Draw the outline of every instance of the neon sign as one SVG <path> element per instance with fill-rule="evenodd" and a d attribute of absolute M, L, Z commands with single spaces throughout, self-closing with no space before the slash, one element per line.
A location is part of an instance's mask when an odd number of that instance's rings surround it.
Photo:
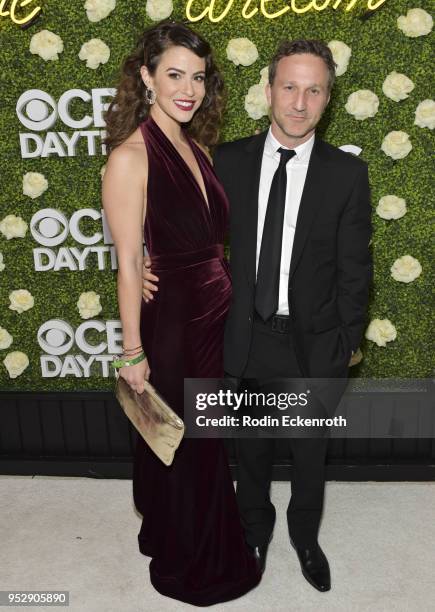
<path fill-rule="evenodd" d="M 309 11 L 322 11 L 329 7 L 335 10 L 342 4 L 346 4 L 345 11 L 351 11 L 359 0 L 316 0 L 280 0 L 284 6 L 272 13 L 268 4 L 272 1 L 276 3 L 276 0 L 244 0 L 244 5 L 242 9 L 242 17 L 246 19 L 250 19 L 260 12 L 265 18 L 272 19 L 280 17 L 289 11 L 299 14 L 305 13 Z M 194 5 L 198 4 L 197 0 L 188 0 L 186 7 L 186 16 L 189 21 L 194 22 L 199 21 L 207 17 L 211 22 L 216 23 L 222 20 L 228 15 L 234 4 L 234 0 L 227 0 L 226 6 L 220 12 L 215 8 L 216 0 L 209 0 L 209 5 L 199 13 L 194 14 Z M 387 0 L 367 0 L 367 10 L 374 11 L 379 7 Z"/>
<path fill-rule="evenodd" d="M 26 24 L 36 17 L 41 10 L 41 6 L 37 6 L 29 13 L 20 18 L 17 15 L 17 9 L 21 9 L 27 6 L 36 0 L 0 0 L 0 17 L 9 17 L 15 24 L 22 25 Z M 6 5 L 10 4 L 9 10 L 6 10 Z"/>

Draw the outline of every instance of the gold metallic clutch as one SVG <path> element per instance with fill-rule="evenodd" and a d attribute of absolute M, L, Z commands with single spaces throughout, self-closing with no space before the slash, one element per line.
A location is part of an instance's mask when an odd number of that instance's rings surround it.
<path fill-rule="evenodd" d="M 115 370 L 117 379 L 115 387 L 115 394 L 124 412 L 153 452 L 154 452 L 165 465 L 171 465 L 176 451 L 184 435 L 185 427 L 182 420 L 166 403 L 158 394 L 152 385 L 145 379 L 145 391 L 141 395 L 133 390 L 127 382 Z"/>

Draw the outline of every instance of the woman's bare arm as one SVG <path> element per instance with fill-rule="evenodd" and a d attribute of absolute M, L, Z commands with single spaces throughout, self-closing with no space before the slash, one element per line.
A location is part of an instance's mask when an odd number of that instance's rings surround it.
<path fill-rule="evenodd" d="M 132 147 L 136 145 L 123 144 L 112 151 L 108 160 L 103 180 L 102 194 L 103 206 L 116 249 L 118 261 L 117 287 L 119 308 L 123 332 L 123 343 L 126 348 L 132 348 L 141 344 L 140 331 L 140 311 L 142 294 L 143 232 L 143 221 L 145 214 L 145 208 L 144 188 L 146 181 L 147 160 L 142 148 L 139 152 Z"/>

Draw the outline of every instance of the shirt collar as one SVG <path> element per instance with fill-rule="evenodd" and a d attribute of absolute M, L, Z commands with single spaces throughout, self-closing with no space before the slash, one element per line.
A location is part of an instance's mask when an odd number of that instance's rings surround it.
<path fill-rule="evenodd" d="M 314 132 L 309 139 L 303 143 L 292 148 L 296 153 L 295 159 L 301 161 L 305 161 L 309 160 L 310 156 L 314 144 L 315 136 Z M 273 156 L 277 153 L 278 149 L 281 148 L 287 149 L 290 148 L 280 144 L 273 134 L 271 126 L 270 125 L 268 132 L 265 143 L 265 151 L 268 155 Z"/>

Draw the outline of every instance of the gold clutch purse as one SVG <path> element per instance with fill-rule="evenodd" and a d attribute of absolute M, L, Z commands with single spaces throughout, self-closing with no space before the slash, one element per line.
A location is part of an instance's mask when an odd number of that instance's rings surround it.
<path fill-rule="evenodd" d="M 133 390 L 127 382 L 115 371 L 116 377 L 115 394 L 122 408 L 126 415 L 150 448 L 167 467 L 172 464 L 175 452 L 183 438 L 185 427 L 182 420 L 167 404 L 158 394 L 152 385 L 145 379 L 145 391 L 141 395 Z"/>

